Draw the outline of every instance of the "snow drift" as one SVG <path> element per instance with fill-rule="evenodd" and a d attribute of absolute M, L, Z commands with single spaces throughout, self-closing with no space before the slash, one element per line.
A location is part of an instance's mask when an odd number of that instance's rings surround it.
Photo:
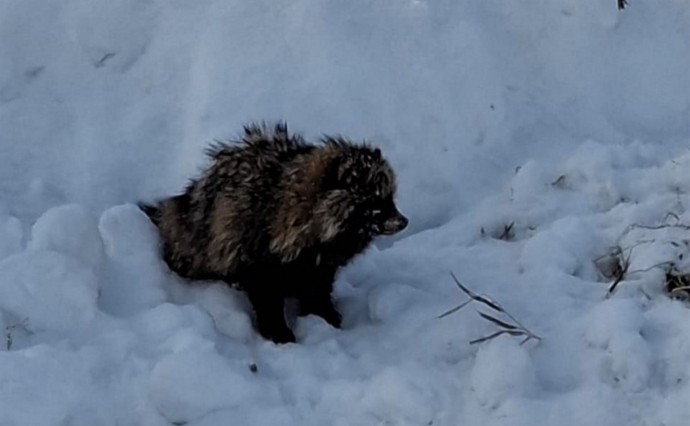
<path fill-rule="evenodd" d="M 327 2 L 313 0 L 91 1 L 0 1 L 0 299 L 0 424 L 5 425 L 344 425 L 380 424 L 403 425 L 685 425 L 688 415 L 690 336 L 688 308 L 663 294 L 663 261 L 687 267 L 690 118 L 690 6 L 683 0 L 635 0 L 621 13 L 613 0 L 502 1 L 429 1 L 419 0 Z M 340 133 L 379 144 L 400 175 L 400 207 L 411 220 L 409 229 L 398 238 L 381 241 L 340 275 L 335 289 L 344 317 L 344 330 L 335 330 L 313 316 L 296 320 L 297 345 L 276 346 L 256 338 L 244 296 L 218 282 L 190 286 L 170 273 L 158 257 L 156 232 L 133 203 L 173 193 L 204 163 L 203 148 L 214 139 L 234 138 L 247 120 L 279 120 L 312 138 L 322 133 Z M 473 346 L 468 342 L 497 330 L 470 306 L 441 320 L 435 317 L 465 300 L 450 278 L 451 270 L 472 290 L 491 295 L 543 340 L 521 345 L 508 335 Z M 631 272 L 611 297 L 599 262 L 620 246 Z"/>

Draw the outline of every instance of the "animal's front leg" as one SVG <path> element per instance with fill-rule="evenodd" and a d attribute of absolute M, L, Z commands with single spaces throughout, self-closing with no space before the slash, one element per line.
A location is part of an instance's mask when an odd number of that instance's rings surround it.
<path fill-rule="evenodd" d="M 319 297 L 309 298 L 307 304 L 307 308 L 302 310 L 302 315 L 313 314 L 323 318 L 328 323 L 335 328 L 340 328 L 342 323 L 342 316 L 338 311 L 330 297 L 317 296 Z M 304 298 L 301 302 L 304 307 Z"/>
<path fill-rule="evenodd" d="M 286 323 L 284 311 L 284 296 L 263 286 L 251 286 L 247 290 L 249 298 L 255 312 L 258 331 L 263 337 L 276 343 L 287 343 L 296 341 L 295 335 Z"/>
<path fill-rule="evenodd" d="M 312 276 L 306 278 L 304 284 L 299 293 L 300 313 L 303 316 L 311 314 L 319 316 L 335 328 L 341 328 L 342 317 L 335 306 L 331 296 L 335 271 L 319 271 Z"/>

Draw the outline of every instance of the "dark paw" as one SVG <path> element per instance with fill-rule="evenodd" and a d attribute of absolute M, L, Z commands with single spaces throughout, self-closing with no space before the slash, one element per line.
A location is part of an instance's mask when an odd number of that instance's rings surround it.
<path fill-rule="evenodd" d="M 296 342 L 296 338 L 293 332 L 287 327 L 283 328 L 264 328 L 259 330 L 261 335 L 266 339 L 272 341 L 277 344 L 294 343 Z"/>
<path fill-rule="evenodd" d="M 337 329 L 341 328 L 342 319 L 341 315 L 334 307 L 323 312 L 314 313 L 319 316 L 332 326 Z"/>
<path fill-rule="evenodd" d="M 335 307 L 331 305 L 332 306 L 308 307 L 303 306 L 300 312 L 300 316 L 315 315 L 320 317 L 326 321 L 327 323 L 336 328 L 341 328 L 342 318 L 341 314 L 337 311 Z"/>

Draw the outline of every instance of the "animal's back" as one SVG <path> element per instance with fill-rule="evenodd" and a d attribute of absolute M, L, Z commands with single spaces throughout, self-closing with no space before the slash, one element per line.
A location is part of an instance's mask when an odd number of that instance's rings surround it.
<path fill-rule="evenodd" d="M 189 198 L 169 199 L 164 209 L 169 213 L 167 220 L 174 225 L 171 234 L 178 232 L 185 235 L 179 245 L 170 247 L 173 269 L 183 271 L 182 275 L 194 278 L 206 277 L 232 279 L 241 265 L 249 267 L 264 255 L 268 246 L 272 214 L 277 210 L 278 194 L 287 169 L 294 160 L 313 151 L 314 147 L 306 144 L 299 138 L 288 136 L 286 127 L 277 126 L 271 132 L 264 127 L 252 127 L 245 129 L 244 139 L 239 143 L 219 143 L 207 150 L 212 163 L 199 178 L 191 182 L 184 194 Z"/>

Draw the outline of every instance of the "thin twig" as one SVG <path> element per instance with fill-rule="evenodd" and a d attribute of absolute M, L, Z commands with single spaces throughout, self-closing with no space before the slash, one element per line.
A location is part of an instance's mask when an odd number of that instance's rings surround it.
<path fill-rule="evenodd" d="M 632 249 L 629 249 L 627 257 L 621 260 L 621 264 L 616 278 L 609 288 L 607 293 L 607 297 L 611 296 L 617 287 L 625 278 L 629 269 L 630 265 L 630 261 L 632 254 Z"/>
<path fill-rule="evenodd" d="M 502 233 L 499 237 L 500 240 L 504 240 L 507 241 L 512 239 L 513 235 L 513 230 L 515 222 L 514 221 L 506 225 L 504 225 L 504 229 Z"/>
<path fill-rule="evenodd" d="M 644 225 L 635 223 L 628 226 L 622 233 L 619 237 L 619 240 L 630 232 L 635 229 L 654 230 L 666 229 L 669 228 L 675 228 L 685 230 L 690 230 L 690 225 L 682 223 L 667 224 L 657 225 Z"/>
<path fill-rule="evenodd" d="M 595 263 L 600 261 L 608 257 L 614 257 L 619 256 L 623 254 L 623 252 L 631 250 L 641 245 L 656 242 L 656 239 L 648 239 L 644 240 L 641 240 L 629 246 L 624 247 L 616 246 L 612 247 L 613 252 L 604 254 L 594 259 Z"/>
<path fill-rule="evenodd" d="M 676 221 L 677 223 L 680 222 L 680 218 L 677 214 L 670 211 L 669 211 L 664 218 L 664 222 L 666 222 L 669 217 L 673 217 Z"/>
<path fill-rule="evenodd" d="M 676 263 L 672 261 L 663 261 L 649 267 L 640 269 L 633 270 L 628 272 L 629 275 L 637 273 L 646 272 L 650 271 L 650 270 L 658 268 L 664 266 L 672 266 Z"/>
<path fill-rule="evenodd" d="M 26 318 L 19 322 L 9 325 L 8 324 L 5 328 L 6 350 L 9 351 L 11 350 L 14 342 L 13 335 L 14 330 L 20 327 L 24 328 L 27 326 L 28 318 Z"/>
<path fill-rule="evenodd" d="M 676 263 L 672 261 L 663 261 L 648 267 L 634 270 L 629 270 L 630 264 L 631 264 L 632 248 L 640 244 L 637 244 L 630 248 L 626 257 L 627 258 L 621 260 L 621 264 L 619 270 L 615 276 L 615 280 L 610 286 L 607 293 L 607 298 L 611 295 L 622 281 L 629 276 L 638 273 L 649 272 L 647 271 L 665 266 L 672 266 Z M 622 255 L 621 251 L 617 254 L 610 254 L 613 256 Z"/>
<path fill-rule="evenodd" d="M 13 343 L 13 339 L 12 334 L 13 326 L 6 326 L 5 328 L 6 348 L 7 351 L 10 351 L 12 347 Z"/>

